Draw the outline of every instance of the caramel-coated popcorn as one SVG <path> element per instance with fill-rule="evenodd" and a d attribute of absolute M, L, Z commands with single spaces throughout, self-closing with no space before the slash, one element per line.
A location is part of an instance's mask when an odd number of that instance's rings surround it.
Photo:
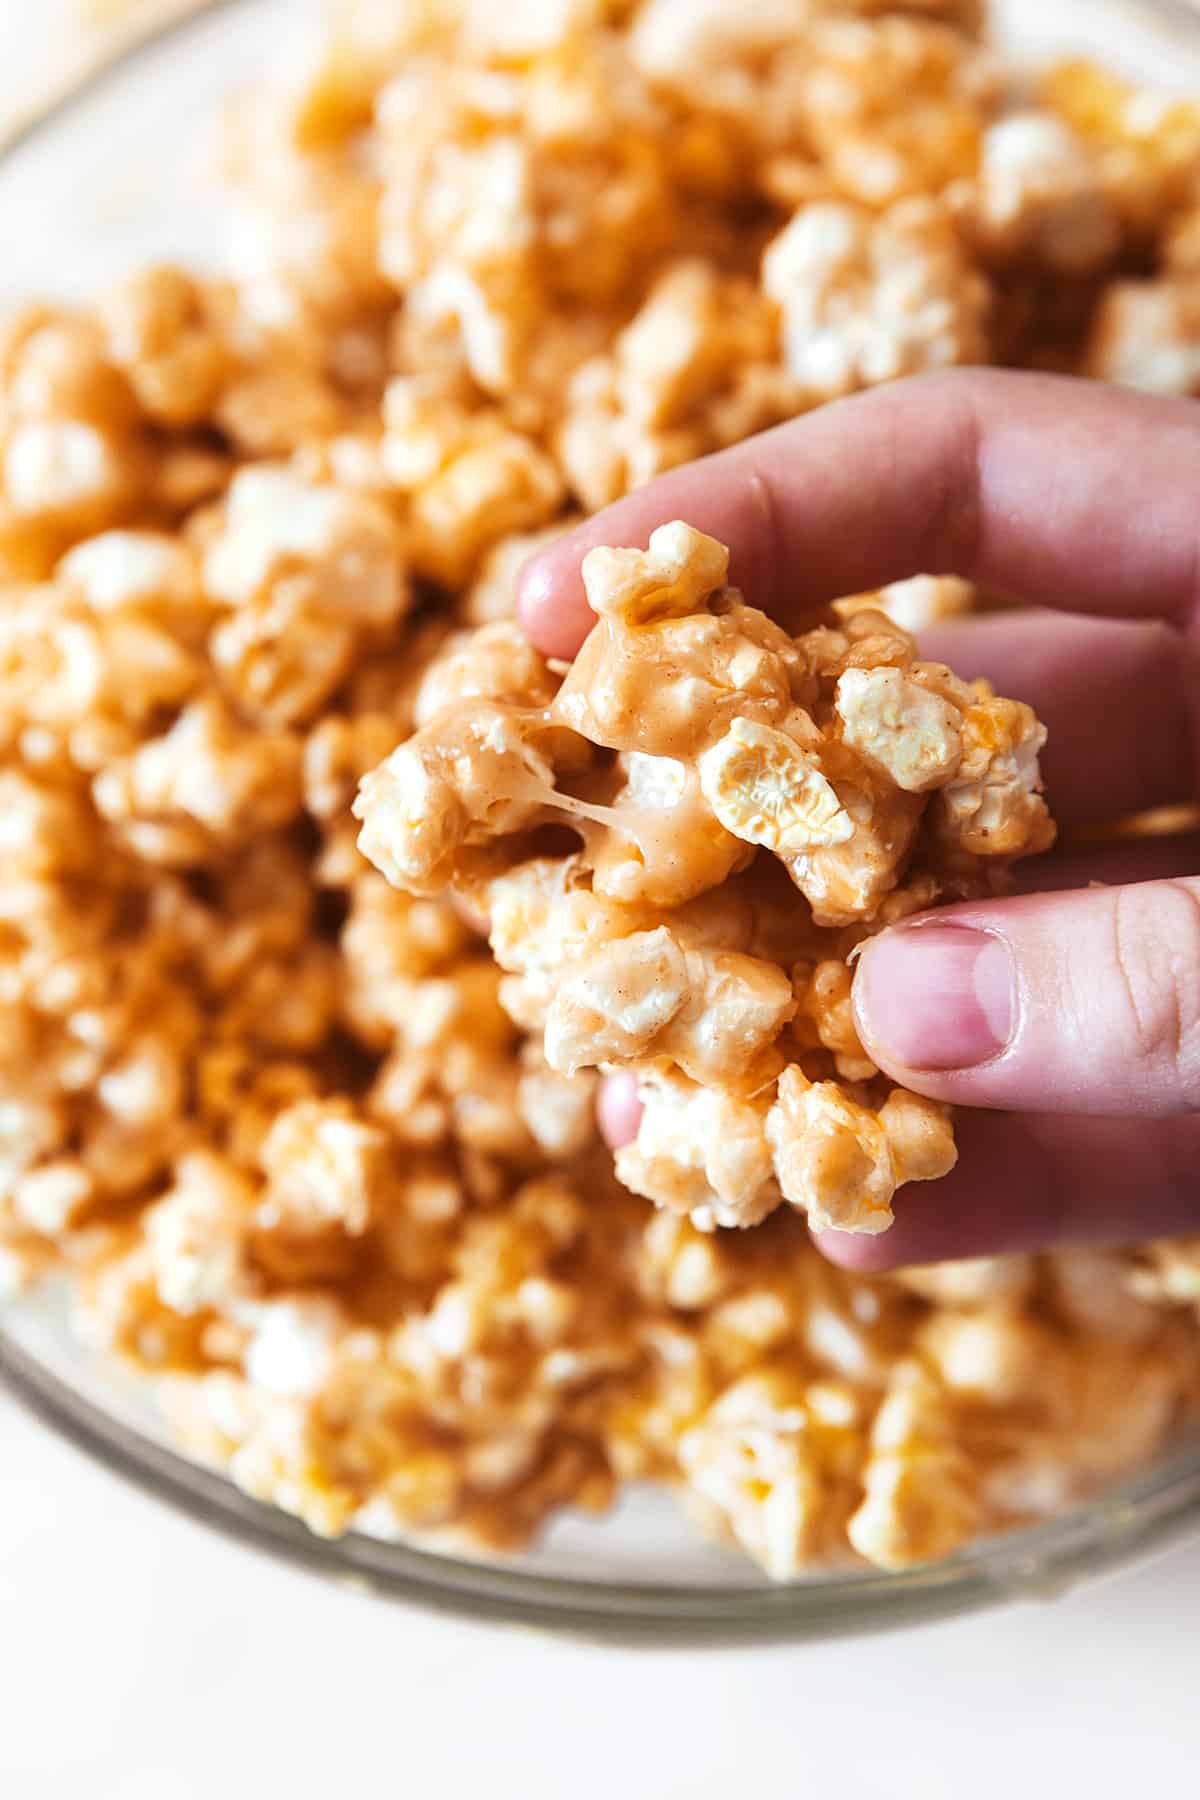
<path fill-rule="evenodd" d="M 779 1579 L 852 1557 L 896 1567 L 949 1553 L 978 1534 L 1051 1516 L 1147 1461 L 1196 1406 L 1197 1242 L 991 1259 L 863 1278 L 823 1262 L 803 1221 L 878 1230 L 902 1182 L 940 1176 L 955 1154 L 945 1111 L 884 1081 L 856 1036 L 853 953 L 869 932 L 944 898 L 980 892 L 1050 834 L 1035 775 L 1043 731 L 1030 711 L 920 659 L 909 634 L 971 609 L 967 583 L 925 574 L 844 603 L 795 639 L 729 590 L 722 546 L 677 523 L 641 551 L 596 550 L 585 571 L 597 627 L 570 673 L 535 654 L 512 619 L 522 561 L 590 511 L 662 472 L 836 396 L 907 372 L 977 360 L 1070 370 L 1175 393 L 1199 390 L 1200 113 L 1077 63 L 1017 84 L 985 47 L 978 0 L 529 0 L 341 0 L 332 32 L 285 57 L 271 89 L 230 118 L 230 274 L 151 266 L 85 306 L 25 306 L 0 334 L 0 1296 L 65 1278 L 85 1341 L 141 1373 L 186 1449 L 320 1532 L 416 1533 L 453 1550 L 517 1548 L 564 1506 L 603 1511 L 625 1480 L 654 1479 Z M 632 1067 L 643 1104 L 639 1134 L 612 1159 L 594 1135 L 601 1067 Z M 364 777 L 365 842 L 396 888 L 360 855 L 351 807 Z"/>
<path fill-rule="evenodd" d="M 845 200 L 816 201 L 800 210 L 767 249 L 763 261 L 763 287 L 780 308 L 784 364 L 809 405 L 878 382 L 943 366 L 981 361 L 986 355 L 987 282 L 974 270 L 943 209 L 932 199 L 909 197 L 880 215 Z"/>
<path fill-rule="evenodd" d="M 914 640 L 863 596 L 793 640 L 726 586 L 728 555 L 717 542 L 679 521 L 654 531 L 647 551 L 596 548 L 584 559 L 583 581 L 597 624 L 560 687 L 528 648 L 517 655 L 491 625 L 434 664 L 426 724 L 362 784 L 362 848 L 393 881 L 417 895 L 455 886 L 487 910 L 511 1014 L 527 1029 L 540 1024 L 547 1064 L 569 1076 L 588 1068 L 635 1070 L 645 1104 L 637 1141 L 617 1156 L 625 1184 L 701 1224 L 757 1224 L 780 1198 L 804 1210 L 814 1226 L 873 1232 L 887 1228 L 897 1187 L 948 1173 L 956 1158 L 946 1109 L 883 1082 L 854 1034 L 846 960 L 868 932 L 887 921 L 887 898 L 906 885 L 930 900 L 996 891 L 1010 861 L 1053 840 L 1035 763 L 1044 732 L 1029 710 L 917 659 Z M 786 950 L 768 946 L 754 917 L 756 889 L 771 878 L 766 852 L 795 885 Z M 571 826 L 582 846 L 556 863 L 522 850 L 539 828 L 558 820 Z M 612 767 L 596 767 L 599 751 L 617 752 Z"/>

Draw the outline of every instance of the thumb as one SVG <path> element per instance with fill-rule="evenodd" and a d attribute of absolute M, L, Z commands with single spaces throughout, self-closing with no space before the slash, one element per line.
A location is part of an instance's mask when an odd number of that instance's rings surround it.
<path fill-rule="evenodd" d="M 962 1105 L 1073 1113 L 1160 1116 L 1200 1109 L 1200 878 L 1040 895 L 994 903 L 960 905 L 904 923 L 870 940 L 855 975 L 854 1004 L 859 1033 L 871 1057 L 893 1078 L 926 1095 Z"/>

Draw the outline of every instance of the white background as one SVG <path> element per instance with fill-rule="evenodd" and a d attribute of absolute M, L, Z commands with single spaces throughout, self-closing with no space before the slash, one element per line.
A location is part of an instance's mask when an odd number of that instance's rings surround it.
<path fill-rule="evenodd" d="M 302 1575 L 172 1515 L 84 1461 L 0 1396 L 0 1800 L 319 1800 L 394 1794 L 532 1800 L 702 1800 L 811 1793 L 823 1800 L 1037 1800 L 1061 1793 L 1096 1800 L 1195 1793 L 1200 1765 L 1200 1540 L 1051 1603 L 1025 1603 L 954 1623 L 829 1644 L 711 1650 L 621 1650 L 426 1614 Z M 29 98 L 31 70 L 53 66 L 46 50 L 73 11 L 69 0 L 0 0 L 0 110 Z"/>

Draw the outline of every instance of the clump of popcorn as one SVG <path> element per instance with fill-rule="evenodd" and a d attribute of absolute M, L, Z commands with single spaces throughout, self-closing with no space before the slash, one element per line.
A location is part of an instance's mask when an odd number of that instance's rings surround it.
<path fill-rule="evenodd" d="M 933 200 L 912 197 L 901 200 L 881 216 L 848 201 L 829 199 L 801 207 L 784 231 L 768 245 L 763 264 L 764 289 L 780 305 L 785 366 L 808 403 L 831 399 L 876 382 L 939 367 L 982 360 L 985 355 L 988 288 L 967 257 L 944 210 Z"/>
<path fill-rule="evenodd" d="M 853 1028 L 847 961 L 868 933 L 889 921 L 907 890 L 919 905 L 996 890 L 1012 861 L 1053 841 L 1036 762 L 1046 734 L 1030 710 L 917 657 L 914 639 L 862 596 L 794 640 L 728 587 L 725 547 L 680 521 L 654 531 L 647 551 L 596 548 L 584 559 L 583 581 L 597 624 L 560 685 L 530 648 L 518 649 L 490 625 L 434 666 L 422 728 L 365 779 L 354 809 L 363 822 L 360 846 L 394 883 L 418 896 L 455 888 L 487 911 L 509 1011 L 526 1028 L 541 1027 L 546 1062 L 569 1077 L 587 1068 L 634 1070 L 644 1105 L 637 1139 L 617 1156 L 625 1185 L 705 1226 L 757 1224 L 781 1199 L 804 1210 L 815 1227 L 874 1232 L 889 1226 L 897 1187 L 946 1174 L 956 1157 L 946 1109 L 890 1086 L 866 1056 Z M 537 854 L 537 832 L 554 823 L 569 826 L 578 847 L 556 859 Z M 789 933 L 779 930 L 780 892 L 766 898 L 772 871 L 785 870 L 794 888 Z M 761 915 L 774 905 L 774 945 Z"/>
<path fill-rule="evenodd" d="M 1018 92 L 984 41 L 978 0 L 551 1 L 519 7 L 345 0 L 331 35 L 290 42 L 267 92 L 230 120 L 231 276 L 152 265 L 85 305 L 26 305 L 0 329 L 0 1287 L 5 1303 L 55 1272 L 70 1285 L 80 1332 L 160 1396 L 180 1444 L 320 1532 L 416 1533 L 455 1550 L 517 1548 L 564 1507 L 603 1510 L 624 1480 L 653 1479 L 780 1580 L 848 1556 L 900 1566 L 987 1531 L 1049 1517 L 1145 1462 L 1195 1410 L 1196 1244 L 973 1261 L 866 1280 L 823 1263 L 800 1213 L 883 1220 L 888 1183 L 930 1174 L 953 1152 L 941 1112 L 882 1083 L 854 1031 L 851 951 L 866 931 L 977 883 L 1041 830 L 1033 720 L 926 671 L 906 638 L 976 603 L 967 583 L 922 575 L 842 608 L 804 648 L 725 591 L 721 551 L 690 537 L 596 565 L 601 634 L 568 684 L 533 655 L 512 620 L 515 573 L 529 553 L 653 474 L 891 375 L 969 359 L 1065 369 L 1182 393 L 1196 389 L 1198 111 L 1075 63 Z M 406 846 L 406 880 L 461 883 L 466 904 L 393 888 L 361 858 L 351 806 L 360 779 L 452 709 L 462 755 L 411 757 L 409 797 L 452 823 Z M 641 1133 L 620 1155 L 628 1191 L 594 1140 L 597 1058 L 632 1062 L 644 1101 Z"/>

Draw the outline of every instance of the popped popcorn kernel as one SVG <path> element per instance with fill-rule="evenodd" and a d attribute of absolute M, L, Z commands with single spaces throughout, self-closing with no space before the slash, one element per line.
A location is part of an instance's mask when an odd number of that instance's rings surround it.
<path fill-rule="evenodd" d="M 804 1210 L 815 1228 L 879 1233 L 892 1223 L 891 1202 L 898 1180 L 886 1133 L 879 1119 L 832 1082 L 809 1083 L 795 1064 L 780 1075 L 778 1097 L 765 1125 L 783 1197 Z"/>
<path fill-rule="evenodd" d="M 678 587 L 668 584 L 665 616 L 633 625 L 616 612 L 607 610 L 584 644 L 556 696 L 555 714 L 574 730 L 598 744 L 623 751 L 689 759 L 697 757 L 740 716 L 754 716 L 763 724 L 780 724 L 813 696 L 813 677 L 795 643 L 765 615 L 743 604 L 736 590 L 705 592 L 715 565 L 708 551 L 700 550 L 692 610 L 684 612 Z M 657 573 L 647 577 L 656 607 L 660 604 Z M 631 565 L 617 563 L 617 593 Z M 593 577 L 606 584 L 613 578 L 607 573 Z M 633 592 L 640 591 L 641 576 L 634 576 Z M 640 552 L 632 554 L 642 568 Z"/>
<path fill-rule="evenodd" d="M 830 783 L 800 746 L 785 733 L 743 718 L 734 720 L 727 734 L 700 758 L 701 786 L 718 819 L 733 835 L 769 849 L 786 861 L 811 849 L 846 841 L 853 833 L 853 825 Z"/>
<path fill-rule="evenodd" d="M 979 162 L 981 129 L 999 92 L 1002 75 L 988 54 L 936 19 L 896 16 L 892 8 L 872 8 L 879 16 L 863 19 L 842 17 L 837 5 L 813 24 L 799 90 L 804 127 L 839 191 L 876 208 L 912 195 L 941 194 L 949 182 L 970 176 Z"/>
<path fill-rule="evenodd" d="M 989 257 L 1027 260 L 1070 275 L 1089 272 L 1111 260 L 1121 246 L 1121 227 L 1116 207 L 1105 183 L 1102 164 L 1090 156 L 1086 145 L 1061 118 L 1051 113 L 1032 110 L 1010 114 L 988 127 L 983 136 L 977 187 L 963 202 L 968 224 Z"/>
<path fill-rule="evenodd" d="M 806 1386 L 781 1372 L 767 1370 L 736 1381 L 680 1439 L 679 1457 L 691 1491 L 712 1506 L 729 1533 L 777 1580 L 793 1579 L 813 1556 L 838 1512 L 837 1496 L 843 1464 L 849 1459 L 859 1423 L 853 1399 L 848 1395 L 843 1417 L 832 1416 L 828 1403 L 810 1404 Z"/>
<path fill-rule="evenodd" d="M 891 1091 L 880 1109 L 879 1120 L 887 1139 L 897 1182 L 939 1179 L 954 1167 L 957 1159 L 948 1106 L 897 1087 Z"/>
<path fill-rule="evenodd" d="M 1200 146 L 1200 112 L 1193 101 L 1134 87 L 1113 72 L 1081 59 L 1068 59 L 1052 66 L 1041 79 L 1039 98 L 1053 112 L 1063 118 L 1099 161 L 1108 187 L 1128 232 L 1137 239 L 1161 229 L 1172 209 L 1190 190 Z"/>
<path fill-rule="evenodd" d="M 1028 706 L 984 693 L 962 714 L 962 756 L 953 778 L 941 789 L 939 828 L 964 849 L 975 854 L 1018 854 L 1047 848 L 1053 841 L 1053 829 L 1041 791 L 1037 758 L 1046 741 L 1046 731 Z"/>
<path fill-rule="evenodd" d="M 424 575 L 450 588 L 461 586 L 476 569 L 486 552 L 511 532 L 528 533 L 546 525 L 558 511 L 564 497 L 561 479 L 553 463 L 534 443 L 518 433 L 507 433 L 494 441 L 466 448 L 412 495 L 409 543 L 414 565 Z"/>
<path fill-rule="evenodd" d="M 137 399 L 149 417 L 175 428 L 197 424 L 208 419 L 236 369 L 235 352 L 219 325 L 223 297 L 177 267 L 162 265 L 147 269 L 123 282 L 101 302 L 101 315 L 114 361 L 124 370 Z"/>
<path fill-rule="evenodd" d="M 151 861 L 180 866 L 207 858 L 215 846 L 240 847 L 255 834 L 281 825 L 295 816 L 300 804 L 301 747 L 291 734 L 268 734 L 248 730 L 218 698 L 195 702 L 183 711 L 163 737 L 148 739 L 128 757 L 114 761 L 98 774 L 92 788 L 98 810 L 125 834 L 138 853 Z"/>
<path fill-rule="evenodd" d="M 949 1410 L 934 1381 L 913 1364 L 900 1364 L 872 1426 L 871 1447 L 864 1473 L 865 1497 L 847 1524 L 847 1535 L 853 1547 L 881 1568 L 898 1569 L 950 1555 L 973 1537 L 981 1510 L 977 1484 L 967 1454 L 954 1443 Z"/>
<path fill-rule="evenodd" d="M 647 552 L 594 548 L 584 559 L 581 571 L 589 606 L 600 616 L 612 616 L 631 626 L 646 625 L 665 618 L 678 617 L 697 611 L 709 595 L 725 585 L 729 556 L 723 545 L 679 521 L 652 532 Z"/>
<path fill-rule="evenodd" d="M 221 523 L 207 549 L 204 566 L 205 585 L 214 598 L 232 607 L 253 604 L 274 581 L 300 577 L 322 606 L 367 625 L 391 625 L 408 603 L 398 530 L 380 503 L 330 486 L 303 482 L 286 469 L 256 466 L 242 470 L 231 483 Z"/>
<path fill-rule="evenodd" d="M 366 1232 L 378 1208 L 385 1203 L 393 1177 L 387 1136 L 382 1130 L 356 1119 L 346 1102 L 301 1101 L 278 1115 L 263 1144 L 259 1158 L 268 1182 L 258 1210 L 258 1223 L 263 1230 L 306 1232 L 333 1223 L 353 1238 Z"/>
<path fill-rule="evenodd" d="M 695 1084 L 682 1075 L 649 1067 L 638 1081 L 642 1112 L 636 1139 L 616 1152 L 617 1175 L 626 1185 L 672 1212 L 686 1213 L 699 1229 L 757 1224 L 778 1202 L 766 1133 L 766 1104 Z"/>
<path fill-rule="evenodd" d="M 468 701 L 435 721 L 435 734 L 406 742 L 365 779 L 353 811 L 364 822 L 359 841 L 363 852 L 400 885 L 418 884 L 416 891 L 435 893 L 446 884 L 455 854 L 462 846 L 483 842 L 492 835 L 529 824 L 552 802 L 555 772 L 549 760 L 502 705 Z"/>
<path fill-rule="evenodd" d="M 849 668 L 839 679 L 835 704 L 843 726 L 843 741 L 882 767 L 901 790 L 916 792 L 942 786 L 957 770 L 961 755 L 961 727 L 957 710 L 935 693 L 906 678 L 899 670 Z"/>
<path fill-rule="evenodd" d="M 835 398 L 858 388 L 937 367 L 986 360 L 988 288 L 985 278 L 973 270 L 944 211 L 930 199 L 906 199 L 879 218 L 862 207 L 832 200 L 803 207 L 767 249 L 763 261 L 763 287 L 781 308 L 785 366 L 810 403 Z"/>
<path fill-rule="evenodd" d="M 457 701 L 480 698 L 535 707 L 548 705 L 554 694 L 555 684 L 541 657 L 514 621 L 498 620 L 449 640 L 425 671 L 416 695 L 413 721 L 420 728 Z"/>
<path fill-rule="evenodd" d="M 873 597 L 873 602 L 896 624 L 911 633 L 918 633 L 936 623 L 970 612 L 975 593 L 970 583 L 954 577 L 917 576 L 904 581 L 888 584 Z"/>
<path fill-rule="evenodd" d="M 1200 289 L 1194 277 L 1185 274 L 1147 280 L 1113 282 L 1105 292 L 1096 314 L 1086 351 L 1086 372 L 1098 378 L 1152 393 L 1189 397 L 1200 391 L 1200 355 L 1197 351 L 1197 322 L 1200 317 Z"/>
<path fill-rule="evenodd" d="M 838 958 L 827 958 L 815 963 L 800 962 L 792 969 L 792 979 L 798 1002 L 798 1013 L 791 1026 L 792 1036 L 798 1044 L 818 1044 L 832 1053 L 838 1075 L 849 1082 L 873 1079 L 879 1072 L 867 1055 L 857 1033 L 852 1006 L 852 969 Z"/>

